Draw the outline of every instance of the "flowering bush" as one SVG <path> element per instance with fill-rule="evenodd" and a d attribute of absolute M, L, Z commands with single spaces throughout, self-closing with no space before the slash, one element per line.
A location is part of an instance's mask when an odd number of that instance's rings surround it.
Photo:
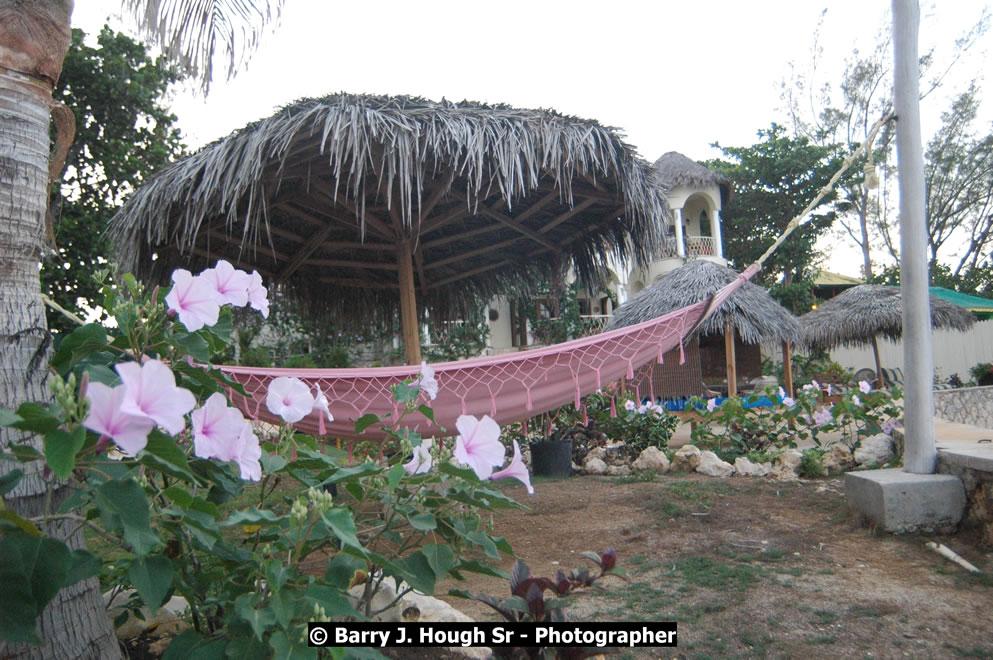
<path fill-rule="evenodd" d="M 249 305 L 265 314 L 269 308 L 261 278 L 222 263 L 198 276 L 177 270 L 170 292 L 147 291 L 130 276 L 123 277 L 124 289 L 104 286 L 105 306 L 117 322 L 117 332 L 91 323 L 64 337 L 51 362 L 53 403 L 25 403 L 15 411 L 0 411 L 0 424 L 35 435 L 27 442 L 7 446 L 0 459 L 22 464 L 0 480 L 0 496 L 10 492 L 26 474 L 46 478 L 50 497 L 58 479 L 73 489 L 69 501 L 28 519 L 0 505 L 0 570 L 6 595 L 0 606 L 0 639 L 37 642 L 35 618 L 60 589 L 97 574 L 116 590 L 133 589 L 128 607 L 157 609 L 174 593 L 188 600 L 192 627 L 171 642 L 166 657 L 185 657 L 194 654 L 317 658 L 304 636 L 307 621 L 375 616 L 372 599 L 386 578 L 394 581 L 401 596 L 412 588 L 431 594 L 438 579 L 466 571 L 503 576 L 484 561 L 462 557 L 467 548 L 479 549 L 492 560 L 512 551 L 506 540 L 489 535 L 480 512 L 519 505 L 488 484 L 488 480 L 513 476 L 531 487 L 516 445 L 513 460 L 501 471 L 506 455 L 494 421 L 461 416 L 454 446 L 426 440 L 402 426 L 403 417 L 416 410 L 433 419 L 430 403 L 438 386 L 426 364 L 417 381 L 395 385 L 394 396 L 404 406 L 397 420 L 365 415 L 356 424 L 356 434 L 377 423 L 389 433 L 393 457 L 347 465 L 341 451 L 319 448 L 314 438 L 295 433 L 291 424 L 313 414 L 332 421 L 333 401 L 294 378 L 276 378 L 264 403 L 286 422 L 278 428 L 260 429 L 229 404 L 226 392 L 244 390 L 209 363 L 212 353 L 226 348 L 231 328 L 230 305 Z M 113 562 L 44 535 L 38 525 L 59 520 L 81 525 L 115 548 Z M 302 561 L 320 557 L 321 569 L 304 571 Z M 326 490 L 332 486 L 344 495 L 335 498 Z"/>
<path fill-rule="evenodd" d="M 810 439 L 820 448 L 823 433 L 841 431 L 841 441 L 853 451 L 860 443 L 862 438 L 881 432 L 889 433 L 901 423 L 902 407 L 898 402 L 903 393 L 898 388 L 873 390 L 868 382 L 862 381 L 857 390 L 849 391 L 813 381 L 800 389 L 794 397 L 788 397 L 782 388 L 768 388 L 764 393 L 730 398 L 720 404 L 714 399 L 693 398 L 690 402 L 702 419 L 692 430 L 693 443 L 725 452 L 730 456 L 738 456 L 771 448 L 795 447 L 798 442 Z M 837 396 L 839 401 L 831 405 L 824 404 L 825 396 Z"/>

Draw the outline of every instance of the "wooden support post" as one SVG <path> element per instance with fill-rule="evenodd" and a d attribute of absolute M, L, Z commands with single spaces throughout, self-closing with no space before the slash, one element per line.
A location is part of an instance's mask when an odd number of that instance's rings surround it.
<path fill-rule="evenodd" d="M 793 386 L 791 344 L 788 340 L 783 343 L 783 356 L 784 378 L 784 386 L 787 396 L 793 397 Z"/>
<path fill-rule="evenodd" d="M 421 361 L 419 331 L 414 280 L 412 250 L 410 240 L 403 240 L 398 244 L 397 251 L 401 321 L 406 356 L 408 365 L 419 365 Z"/>
<path fill-rule="evenodd" d="M 876 387 L 881 388 L 885 388 L 887 385 L 885 375 L 882 370 L 877 337 L 874 335 L 871 340 L 876 369 Z"/>
<path fill-rule="evenodd" d="M 735 339 L 735 330 L 733 324 L 727 323 L 725 330 L 725 342 L 726 364 L 728 387 L 728 396 L 733 397 L 737 395 L 736 376 Z"/>

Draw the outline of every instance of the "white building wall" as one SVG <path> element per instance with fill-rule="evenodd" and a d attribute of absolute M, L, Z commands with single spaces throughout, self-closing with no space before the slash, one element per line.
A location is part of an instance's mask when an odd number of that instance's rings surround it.
<path fill-rule="evenodd" d="M 938 330 L 933 333 L 933 350 L 936 373 L 943 381 L 955 373 L 965 382 L 970 380 L 970 368 L 981 362 L 993 362 L 993 320 L 979 321 L 967 333 L 949 330 Z M 853 370 L 864 368 L 875 369 L 874 360 L 871 347 L 862 349 L 842 348 L 831 351 L 831 357 L 842 365 Z M 899 368 L 904 369 L 903 348 L 902 342 L 896 342 L 880 339 L 879 344 L 881 365 L 885 368 Z"/>

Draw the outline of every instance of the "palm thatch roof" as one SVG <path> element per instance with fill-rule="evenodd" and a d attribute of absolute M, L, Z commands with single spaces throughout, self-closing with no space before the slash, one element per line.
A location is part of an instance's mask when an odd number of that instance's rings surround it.
<path fill-rule="evenodd" d="M 698 302 L 737 278 L 740 274 L 729 268 L 703 259 L 691 261 L 672 271 L 661 275 L 651 284 L 617 309 L 607 329 L 623 327 L 649 320 Z M 769 341 L 801 343 L 802 333 L 797 319 L 774 300 L 764 288 L 751 282 L 747 282 L 714 312 L 697 332 L 703 335 L 723 335 L 728 324 L 733 325 L 744 342 L 754 344 Z"/>
<path fill-rule="evenodd" d="M 410 254 L 418 301 L 440 319 L 475 308 L 508 286 L 527 288 L 555 269 L 572 265 L 583 283 L 594 285 L 606 278 L 608 252 L 644 265 L 658 254 L 668 211 L 664 190 L 652 168 L 612 128 L 547 110 L 522 110 L 503 105 L 434 102 L 418 98 L 338 94 L 296 102 L 163 169 L 132 196 L 112 220 L 110 232 L 119 265 L 147 279 L 162 281 L 179 265 L 194 270 L 224 257 L 240 267 L 259 270 L 267 282 L 282 283 L 288 292 L 337 319 L 390 320 L 397 305 L 402 252 Z"/>
<path fill-rule="evenodd" d="M 673 151 L 664 154 L 656 160 L 653 166 L 667 189 L 671 190 L 677 186 L 704 187 L 715 185 L 720 188 L 722 201 L 722 205 L 727 204 L 733 194 L 730 180 L 723 174 L 713 171 L 680 153 Z"/>
<path fill-rule="evenodd" d="M 871 346 L 873 338 L 879 335 L 895 340 L 902 336 L 902 323 L 903 301 L 900 287 L 865 284 L 848 289 L 799 318 L 806 341 L 811 348 L 826 350 L 842 345 Z M 932 327 L 953 329 L 963 331 L 972 326 L 976 319 L 964 308 L 931 295 L 930 302 Z"/>

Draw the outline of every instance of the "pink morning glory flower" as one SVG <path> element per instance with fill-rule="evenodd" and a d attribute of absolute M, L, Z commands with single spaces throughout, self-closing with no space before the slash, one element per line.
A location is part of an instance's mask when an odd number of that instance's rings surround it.
<path fill-rule="evenodd" d="M 88 385 L 86 397 L 90 402 L 90 412 L 82 424 L 87 428 L 104 436 L 109 437 L 125 452 L 133 456 L 147 445 L 147 436 L 155 424 L 149 417 L 128 414 L 121 411 L 121 405 L 126 390 L 123 385 L 112 388 L 99 382 L 93 382 Z"/>
<path fill-rule="evenodd" d="M 185 428 L 185 415 L 195 407 L 196 399 L 190 391 L 177 386 L 173 372 L 160 360 L 149 360 L 140 366 L 137 362 L 119 363 L 116 368 L 124 387 L 124 395 L 121 405 L 121 411 L 131 415 L 148 417 L 173 436 Z"/>
<path fill-rule="evenodd" d="M 411 475 L 428 472 L 432 465 L 433 459 L 429 451 L 430 439 L 424 439 L 418 447 L 414 448 L 412 460 L 402 465 L 407 473 Z"/>
<path fill-rule="evenodd" d="M 625 409 L 629 411 L 634 411 L 637 407 L 633 400 L 627 400 L 624 405 Z"/>
<path fill-rule="evenodd" d="M 786 397 L 786 393 L 783 387 L 779 385 L 778 390 L 778 394 L 781 399 Z"/>
<path fill-rule="evenodd" d="M 419 377 L 414 383 L 423 391 L 427 394 L 430 400 L 435 400 L 438 392 L 438 383 L 434 376 L 434 370 L 424 361 L 422 361 Z"/>
<path fill-rule="evenodd" d="M 169 310 L 177 312 L 180 320 L 187 329 L 192 332 L 200 329 L 205 325 L 211 326 L 217 323 L 219 310 L 214 286 L 207 280 L 200 276 L 195 277 L 188 271 L 184 269 L 178 269 L 171 274 L 174 286 L 165 299 Z"/>
<path fill-rule="evenodd" d="M 852 398 L 852 403 L 857 406 L 861 406 L 862 405 L 860 399 L 857 395 L 853 395 Z"/>
<path fill-rule="evenodd" d="M 460 415 L 456 421 L 456 427 L 460 434 L 457 438 L 453 456 L 459 463 L 471 467 L 479 479 L 484 480 L 490 477 L 494 467 L 502 465 L 505 459 L 506 449 L 499 441 L 500 429 L 498 424 L 486 414 L 479 420 L 469 415 Z"/>
<path fill-rule="evenodd" d="M 792 408 L 795 404 L 795 400 L 791 397 L 786 397 L 782 398 L 782 403 L 787 406 Z"/>
<path fill-rule="evenodd" d="M 283 376 L 275 379 L 269 384 L 266 402 L 268 410 L 274 414 L 280 416 L 286 423 L 296 423 L 311 413 L 315 406 L 315 398 L 306 384 L 297 378 Z"/>
<path fill-rule="evenodd" d="M 202 458 L 214 458 L 226 462 L 236 460 L 241 448 L 240 437 L 245 421 L 240 411 L 227 405 L 225 396 L 216 392 L 210 396 L 202 407 L 192 413 L 192 423 L 194 434 L 194 454 Z"/>
<path fill-rule="evenodd" d="M 513 439 L 513 447 L 514 451 L 511 463 L 504 469 L 494 473 L 490 477 L 491 480 L 506 478 L 515 478 L 522 482 L 527 488 L 528 493 L 534 495 L 534 489 L 530 482 L 530 477 L 527 468 L 523 462 L 519 446 L 517 441 Z"/>
<path fill-rule="evenodd" d="M 250 421 L 245 420 L 239 437 L 240 445 L 239 453 L 235 459 L 240 468 L 240 475 L 243 480 L 257 481 L 261 480 L 261 446 Z"/>
<path fill-rule="evenodd" d="M 825 407 L 823 407 L 819 410 L 814 412 L 813 418 L 818 427 L 821 427 L 833 421 L 833 417 L 830 411 Z"/>
<path fill-rule="evenodd" d="M 863 380 L 859 382 L 859 387 L 860 391 L 864 394 L 868 394 L 871 390 L 871 386 L 868 382 Z"/>
<path fill-rule="evenodd" d="M 257 271 L 253 271 L 249 278 L 247 292 L 249 305 L 254 309 L 261 312 L 264 318 L 267 318 L 269 314 L 269 302 L 267 298 L 267 289 L 263 285 L 261 276 Z"/>
<path fill-rule="evenodd" d="M 214 268 L 205 270 L 199 276 L 211 284 L 215 291 L 215 300 L 220 305 L 229 304 L 236 307 L 243 307 L 248 303 L 249 297 L 248 293 L 250 278 L 247 272 L 234 268 L 227 260 L 219 260 Z"/>
<path fill-rule="evenodd" d="M 708 400 L 707 407 L 708 412 L 713 412 L 716 408 L 717 407 L 716 398 L 712 398 Z"/>

